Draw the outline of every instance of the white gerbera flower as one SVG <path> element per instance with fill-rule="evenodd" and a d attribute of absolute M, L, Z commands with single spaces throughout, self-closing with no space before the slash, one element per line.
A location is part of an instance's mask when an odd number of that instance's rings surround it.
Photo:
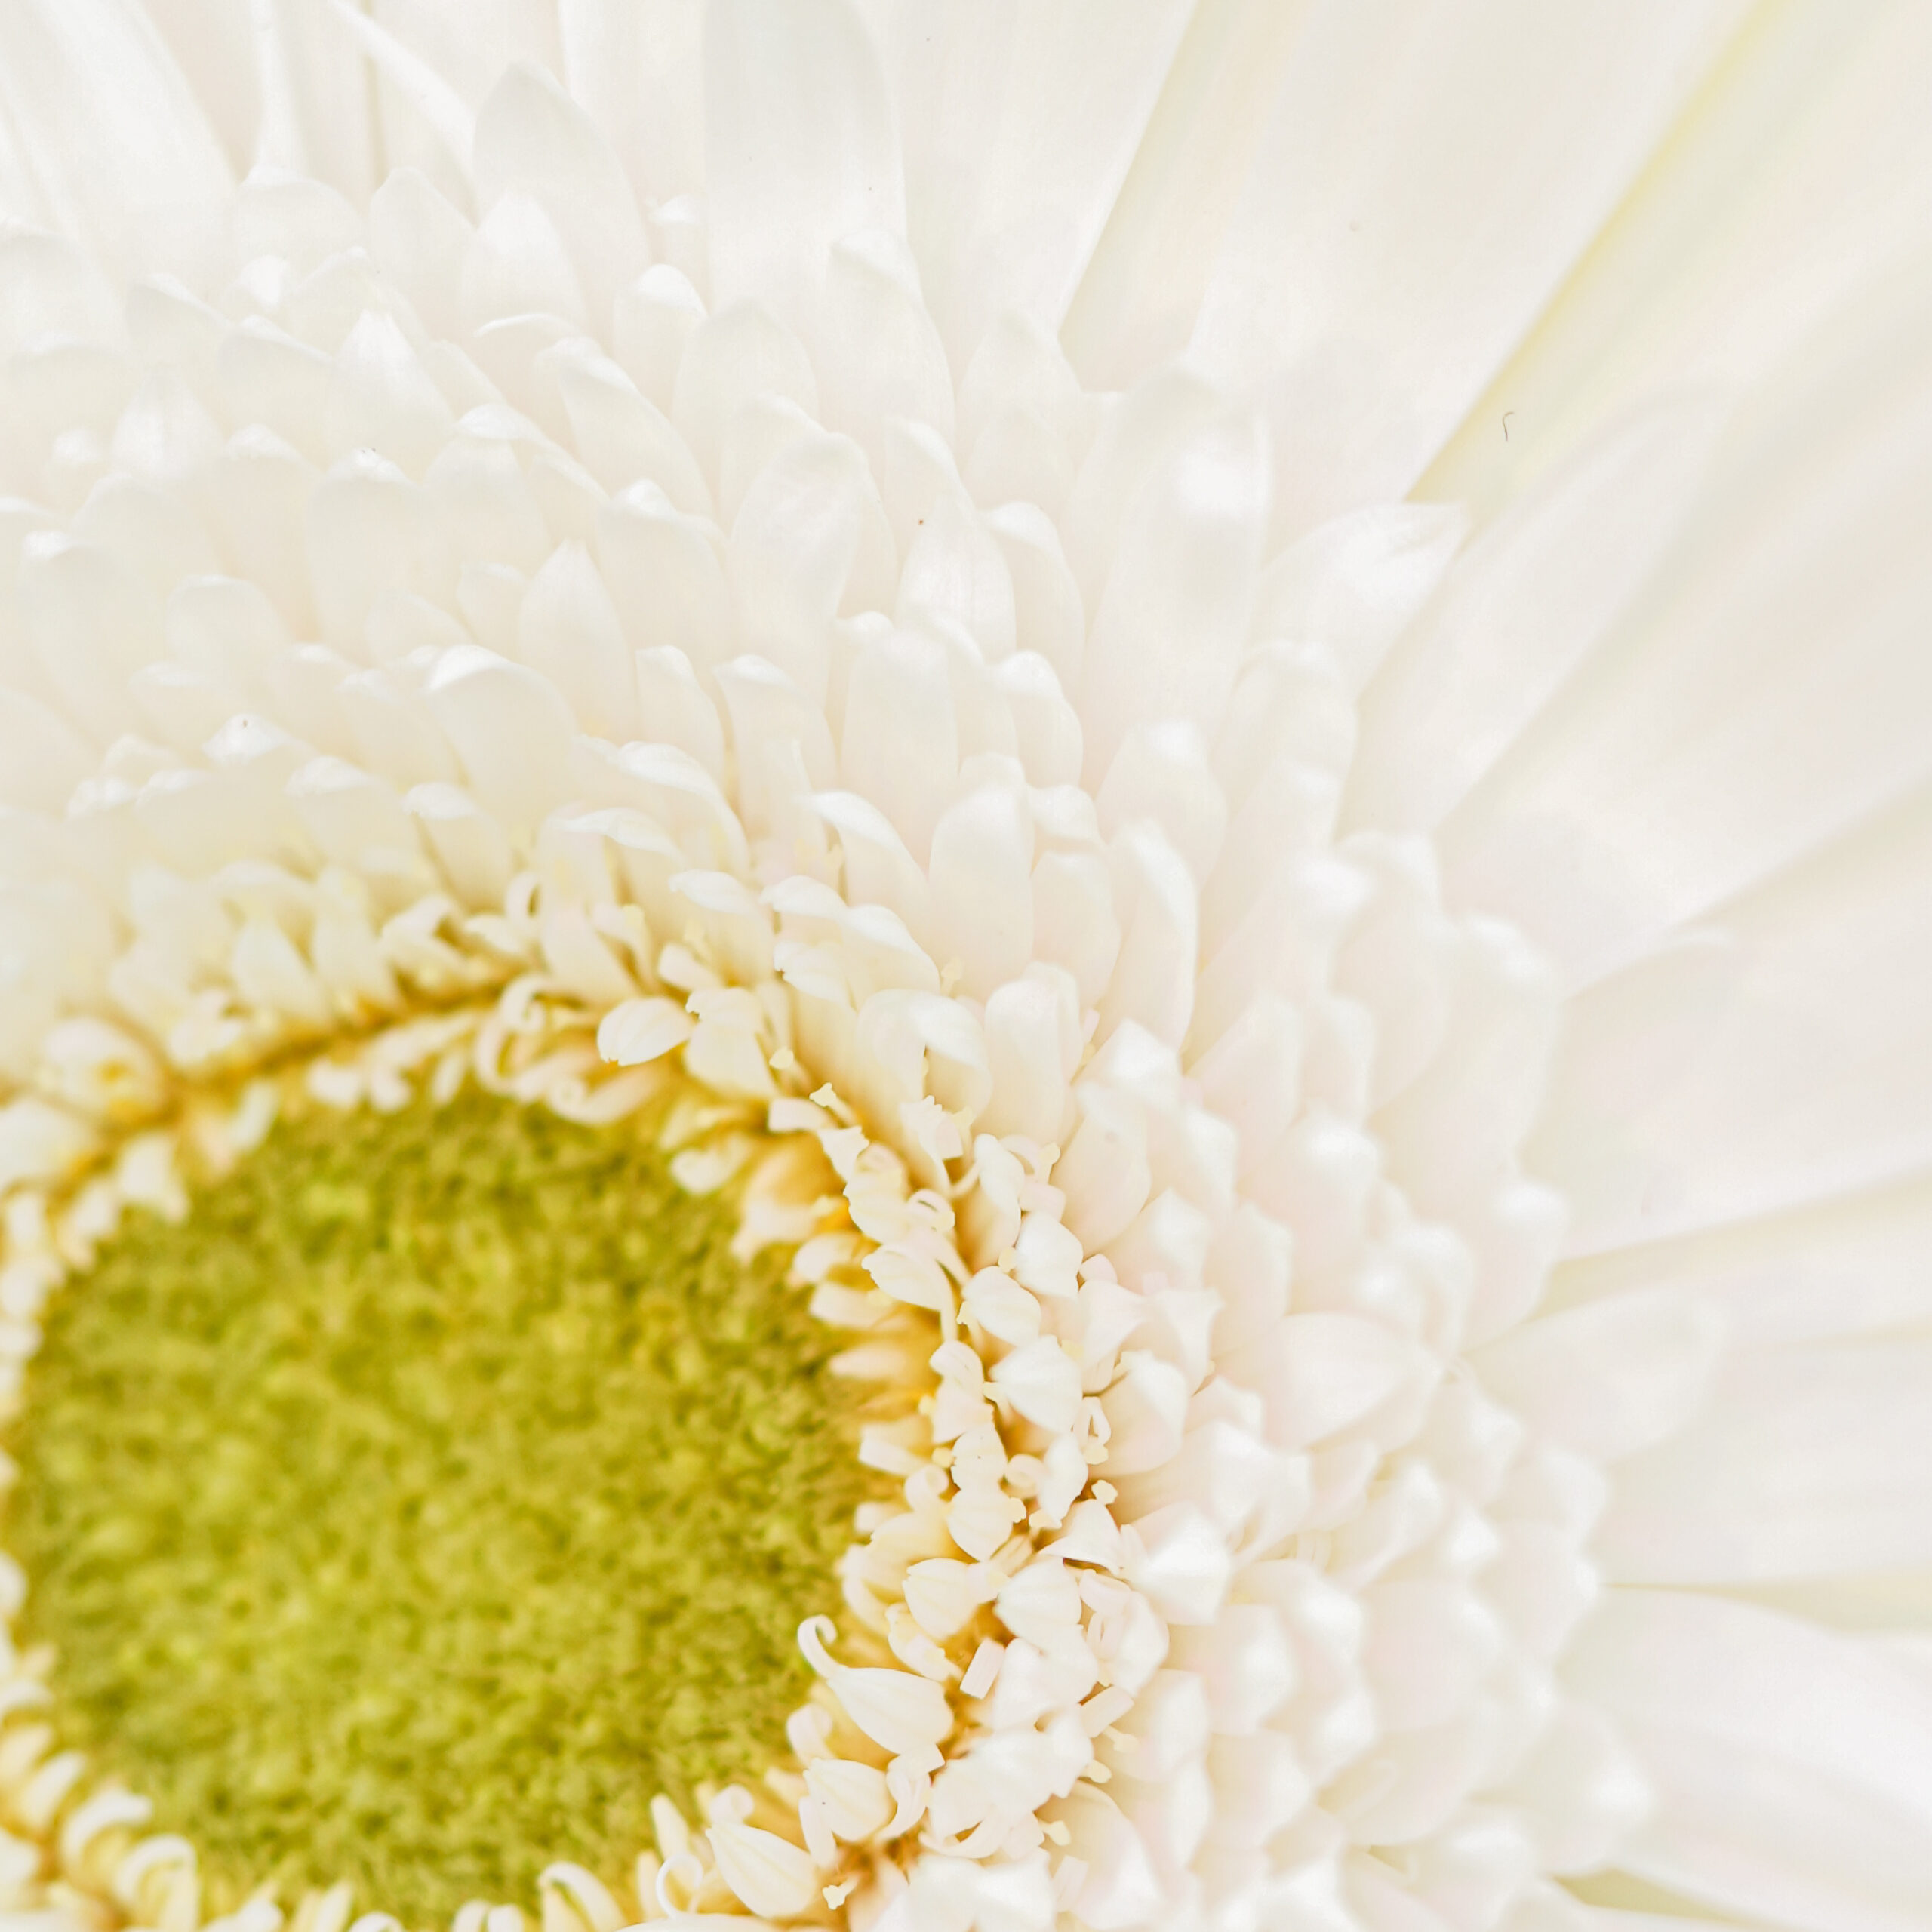
<path fill-rule="evenodd" d="M 787 0 L 463 9 L 426 0 L 17 0 L 0 16 L 0 1375 L 17 1474 L 0 1673 L 0 1884 L 23 1926 L 343 1932 L 454 1912 L 459 1932 L 513 1932 L 534 1881 L 547 1932 L 691 1918 L 917 1932 L 1626 1932 L 1697 1917 L 1808 1932 L 1906 1932 L 1932 1922 L 1932 753 L 1922 630 L 1932 611 L 1931 17 L 1878 4 L 1071 5 L 1022 11 Z"/>

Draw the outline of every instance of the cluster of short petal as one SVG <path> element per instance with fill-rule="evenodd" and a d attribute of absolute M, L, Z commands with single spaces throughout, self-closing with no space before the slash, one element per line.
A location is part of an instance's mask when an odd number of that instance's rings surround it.
<path fill-rule="evenodd" d="M 694 201 L 641 211 L 589 123 L 551 82 L 518 70 L 478 119 L 474 224 L 418 174 L 394 175 L 363 217 L 315 183 L 258 174 L 238 194 L 226 278 L 198 293 L 162 277 L 111 299 L 91 263 L 45 235 L 0 235 L 0 326 L 12 331 L 0 523 L 0 872 L 7 906 L 0 1014 L 0 1186 L 8 1190 L 0 1371 L 17 1386 L 41 1299 L 131 1202 L 178 1206 L 184 1163 L 221 1164 L 266 1127 L 278 1065 L 329 1100 L 386 1106 L 469 1077 L 587 1120 L 614 1120 L 688 1078 L 687 1184 L 744 1183 L 748 1241 L 790 1242 L 818 1314 L 848 1328 L 867 1462 L 904 1483 L 846 1562 L 842 1626 L 801 1633 L 825 1693 L 791 1727 L 795 1768 L 717 1797 L 700 1829 L 666 1809 L 638 1887 L 645 1916 L 723 1912 L 915 1932 L 1347 1927 L 1406 1892 L 1457 1929 L 1533 1924 L 1549 1877 L 1601 1860 L 1642 1797 L 1602 1722 L 1560 1691 L 1552 1666 L 1595 1585 L 1583 1551 L 1602 1481 L 1510 1410 L 1540 1371 L 1519 1336 L 1561 1230 L 1561 1204 L 1515 1164 L 1549 1042 L 1552 989 L 1511 931 L 1444 909 L 1426 842 L 1335 832 L 1361 686 L 1455 550 L 1454 516 L 1410 508 L 1354 515 L 1263 565 L 1271 475 L 1260 427 L 1189 375 L 1167 371 L 1119 398 L 1084 394 L 1051 337 L 1010 318 L 951 370 L 903 244 L 863 231 L 833 237 L 820 279 L 751 290 Z M 0 1732 L 0 1801 L 21 1841 L 18 1895 L 45 1902 L 124 1833 L 103 1892 L 130 1920 L 189 1932 L 172 1841 L 125 1847 L 135 1814 L 89 1798 L 38 1725 Z M 594 1880 L 565 1868 L 545 1899 L 606 1932 L 617 1910 Z M 809 1134 L 838 1178 L 829 1208 L 771 1147 Z"/>

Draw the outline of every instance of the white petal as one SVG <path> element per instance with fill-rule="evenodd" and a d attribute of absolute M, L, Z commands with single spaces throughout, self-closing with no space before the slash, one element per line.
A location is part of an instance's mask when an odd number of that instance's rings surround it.
<path fill-rule="evenodd" d="M 1492 506 L 1540 481 L 1548 466 L 1642 398 L 1711 383 L 1745 391 L 1895 262 L 1932 214 L 1932 131 L 1917 109 L 1932 75 L 1932 23 L 1913 11 L 1817 6 L 1756 23 L 1726 63 L 1722 85 L 1711 88 L 1675 133 L 1670 165 L 1650 171 L 1595 237 L 1589 255 L 1495 380 L 1487 408 L 1473 413 L 1429 477 L 1429 494 Z M 1885 313 L 1889 301 L 1866 296 L 1867 314 Z M 1498 431 L 1503 408 L 1514 412 L 1507 439 Z"/>
<path fill-rule="evenodd" d="M 414 786 L 405 800 L 408 811 L 418 820 L 453 891 L 464 903 L 478 910 L 500 909 L 512 874 L 513 856 L 508 838 L 496 820 L 454 784 L 430 783 Z"/>
<path fill-rule="evenodd" d="M 1543 1318 L 1513 1331 L 1476 1354 L 1475 1362 L 1486 1385 L 1534 1427 L 1598 1460 L 1614 1458 L 1669 1436 L 1697 1411 L 1718 1355 L 1722 1338 L 1721 1318 L 1703 1304 L 1666 1290 L 1636 1290 Z"/>
<path fill-rule="evenodd" d="M 1164 1894 L 1144 1841 L 1110 1796 L 1083 1784 L 1063 1809 L 1071 1835 L 1070 1847 L 1084 1871 L 1076 1900 L 1080 1918 L 1097 1932 L 1121 1932 L 1153 1923 Z"/>
<path fill-rule="evenodd" d="M 872 906 L 891 909 L 909 931 L 924 930 L 927 916 L 928 897 L 926 878 L 890 819 L 869 801 L 847 791 L 821 793 L 814 802 L 820 815 L 839 837 L 844 860 L 844 897 L 854 907 Z"/>
<path fill-rule="evenodd" d="M 1443 602 L 1381 668 L 1364 697 L 1362 743 L 1349 778 L 1349 823 L 1427 830 L 1436 825 L 1600 638 L 1675 534 L 1709 457 L 1704 438 L 1694 433 L 1708 405 L 1675 396 L 1618 426 L 1511 515 L 1493 525 L 1451 572 Z"/>
<path fill-rule="evenodd" d="M 1318 1312 L 1290 1315 L 1248 1355 L 1229 1367 L 1236 1377 L 1258 1388 L 1268 1398 L 1269 1439 L 1292 1449 L 1318 1440 L 1363 1420 L 1423 1371 L 1419 1351 L 1407 1338 L 1377 1322 L 1342 1313 Z"/>
<path fill-rule="evenodd" d="M 1932 612 L 1932 575 L 1918 540 L 1932 468 L 1932 359 L 1924 347 L 1932 320 L 1932 278 L 1884 291 L 1884 306 L 1813 343 L 1786 380 L 1767 388 L 1719 453 L 1705 507 L 1687 520 L 1679 558 L 1652 589 L 1650 611 L 1618 631 L 1444 825 L 1445 872 L 1460 893 L 1515 921 L 1578 979 L 1592 978 L 1656 943 L 1658 936 L 1774 874 L 1932 777 L 1932 757 L 1908 723 L 1932 698 L 1921 656 L 1910 647 Z M 1816 642 L 1826 626 L 1833 641 L 1822 657 Z"/>
<path fill-rule="evenodd" d="M 688 277 L 668 264 L 659 263 L 649 269 L 616 298 L 612 329 L 612 352 L 644 395 L 667 417 L 672 409 L 677 376 L 691 334 L 706 313 L 704 303 Z"/>
<path fill-rule="evenodd" d="M 1270 564 L 1259 586 L 1254 623 L 1257 635 L 1319 644 L 1332 653 L 1347 689 L 1358 693 L 1374 673 L 1389 648 L 1435 593 L 1466 533 L 1467 515 L 1457 506 L 1403 503 L 1358 509 L 1315 528 Z"/>
<path fill-rule="evenodd" d="M 313 760 L 291 775 L 286 789 L 305 827 L 331 860 L 343 866 L 357 866 L 374 851 L 413 854 L 418 845 L 414 827 L 395 791 L 380 780 L 340 759 L 326 758 Z"/>
<path fill-rule="evenodd" d="M 831 245 L 844 235 L 867 227 L 904 232 L 904 192 L 896 130 L 876 51 L 842 0 L 777 5 L 777 0 L 728 0 L 706 16 L 704 51 L 706 183 L 712 222 L 712 277 L 714 299 L 721 306 L 756 291 L 773 298 L 793 319 L 808 315 Z"/>
<path fill-rule="evenodd" d="M 706 1833 L 724 1882 L 753 1912 L 775 1918 L 789 1917 L 817 1904 L 819 1887 L 811 1859 L 801 1848 L 771 1832 L 729 1822 L 712 1826 Z"/>
<path fill-rule="evenodd" d="M 638 716 L 634 666 L 608 592 L 587 551 L 579 543 L 561 545 L 533 578 L 522 601 L 518 629 L 519 660 L 543 674 L 570 705 L 582 729 L 620 743 L 633 737 Z"/>
<path fill-rule="evenodd" d="M 1194 880 L 1183 857 L 1155 825 L 1143 822 L 1131 826 L 1115 840 L 1109 855 L 1115 880 L 1115 897 L 1124 915 L 1120 952 L 1100 1008 L 1104 1030 L 1130 1023 L 1141 1026 L 1162 1041 L 1177 1046 L 1185 1038 L 1193 1011 L 1199 915 Z"/>
<path fill-rule="evenodd" d="M 20 620 L 29 648 L 70 717 L 103 736 L 138 728 L 136 715 L 122 692 L 131 673 L 162 654 L 160 615 L 146 588 L 100 551 L 51 535 L 29 538 L 23 554 L 19 586 Z"/>
<path fill-rule="evenodd" d="M 1611 1578 L 1632 1583 L 1736 1586 L 1787 1579 L 1910 1571 L 1932 1564 L 1932 1422 L 1924 1395 L 1932 1366 L 1932 1342 L 1906 1334 L 1745 1353 L 1726 1364 L 1690 1427 L 1620 1466 L 1596 1546 Z"/>
<path fill-rule="evenodd" d="M 500 197 L 485 215 L 467 250 L 462 283 L 462 314 L 472 330 L 507 317 L 543 313 L 580 331 L 589 322 L 588 306 L 573 262 L 555 223 L 541 202 L 528 194 L 512 192 Z"/>
<path fill-rule="evenodd" d="M 1001 13 L 996 32 L 971 5 L 949 6 L 928 15 L 876 9 L 906 148 L 907 202 L 934 310 L 958 366 L 963 366 L 992 318 L 1012 304 L 1057 329 L 1112 205 L 1187 20 L 1187 9 L 1161 4 L 1123 15 L 1086 2 L 1042 14 L 1025 7 Z M 936 33 L 945 53 L 936 60 L 927 43 Z"/>
<path fill-rule="evenodd" d="M 339 463 L 318 485 L 309 502 L 307 528 L 309 563 L 325 640 L 359 655 L 364 623 L 371 605 L 381 592 L 396 589 L 418 592 L 441 601 L 452 588 L 451 561 L 428 497 L 393 464 L 365 450 Z"/>
<path fill-rule="evenodd" d="M 645 479 L 658 485 L 679 510 L 707 517 L 712 509 L 712 497 L 689 448 L 657 405 L 636 391 L 618 365 L 594 351 L 594 346 L 581 339 L 558 344 L 539 359 L 554 365 L 561 400 L 569 418 L 577 451 L 591 472 L 605 488 L 615 491 Z"/>
<path fill-rule="evenodd" d="M 1147 1198 L 1152 1180 L 1146 1156 L 1146 1131 L 1143 1111 L 1136 1102 L 1091 1081 L 1083 1081 L 1075 1092 L 1079 1122 L 1053 1170 L 1054 1183 L 1066 1194 L 1063 1220 L 1089 1253 L 1101 1248 L 1130 1223 Z"/>
<path fill-rule="evenodd" d="M 445 654 L 435 666 L 425 692 L 430 708 L 458 753 L 466 774 L 481 798 L 511 826 L 528 833 L 563 791 L 563 780 L 575 723 L 552 685 L 531 669 L 507 662 L 476 646 L 463 646 Z"/>
<path fill-rule="evenodd" d="M 1204 884 L 1211 872 L 1226 828 L 1227 808 L 1198 729 L 1186 721 L 1165 720 L 1135 727 L 1121 746 L 1095 798 L 1103 832 L 1110 836 L 1134 820 L 1153 820 L 1183 859 L 1197 883 Z"/>
<path fill-rule="evenodd" d="M 211 505 L 236 567 L 272 599 L 285 620 L 300 634 L 313 635 L 316 623 L 302 511 L 315 478 L 312 466 L 297 450 L 266 429 L 252 428 L 237 432 L 209 475 Z"/>
<path fill-rule="evenodd" d="M 737 791 L 739 814 L 754 836 L 774 833 L 790 822 L 790 814 L 807 809 L 810 795 L 832 780 L 834 759 L 829 734 L 821 713 L 786 673 L 764 658 L 747 654 L 720 667 L 715 675 L 724 697 L 737 761 Z"/>
<path fill-rule="evenodd" d="M 847 437 L 814 434 L 788 445 L 751 485 L 731 531 L 728 550 L 739 631 L 747 647 L 781 666 L 814 704 L 823 704 L 829 676 L 829 623 L 846 604 L 856 574 L 877 580 L 891 544 L 884 518 L 862 454 Z"/>
<path fill-rule="evenodd" d="M 1070 694 L 1079 690 L 1087 623 L 1081 592 L 1063 552 L 1058 528 L 1038 506 L 1023 503 L 1004 505 L 986 515 L 986 528 L 999 544 L 1011 577 L 1014 601 L 1015 644 L 1020 651 L 1037 653 L 1051 663 L 1063 689 Z"/>
<path fill-rule="evenodd" d="M 960 755 L 952 691 L 944 646 L 913 633 L 894 630 L 863 644 L 849 674 L 844 718 L 841 737 L 841 775 L 845 785 L 876 805 L 890 820 L 917 861 L 925 859 L 935 826 L 953 789 Z"/>
<path fill-rule="evenodd" d="M 678 746 L 694 758 L 721 784 L 725 776 L 724 738 L 718 711 L 700 685 L 685 654 L 672 645 L 662 645 L 635 653 L 639 721 L 649 736 Z"/>
<path fill-rule="evenodd" d="M 1575 1217 L 1571 1248 L 1584 1253 L 1832 1196 L 1922 1171 L 1932 1160 L 1932 1118 L 1921 1103 L 1932 1075 L 1932 1020 L 1923 995 L 1932 937 L 1932 811 L 1915 804 L 1736 906 L 1721 930 L 1619 975 L 1572 1003 L 1542 1123 L 1526 1158 L 1569 1196 Z"/>
<path fill-rule="evenodd" d="M 1684 1241 L 1565 1266 L 1552 1281 L 1552 1299 L 1580 1302 L 1631 1285 L 1668 1286 L 1675 1296 L 1698 1298 L 1721 1312 L 1727 1334 L 1737 1348 L 1790 1347 L 1918 1327 L 1932 1315 L 1932 1287 L 1921 1263 L 1932 1239 L 1932 1180 L 1919 1180 L 1889 1191 L 1716 1229 Z"/>
<path fill-rule="evenodd" d="M 598 560 L 632 645 L 637 648 L 674 648 L 683 651 L 696 668 L 707 669 L 733 654 L 729 595 L 712 525 L 678 512 L 660 488 L 646 483 L 622 491 L 598 512 L 595 543 Z"/>
<path fill-rule="evenodd" d="M 0 784 L 7 805 L 50 813 L 60 811 L 83 777 L 91 775 L 97 758 L 94 751 L 60 715 L 29 693 L 0 687 Z"/>
<path fill-rule="evenodd" d="M 1088 639 L 1081 691 L 1089 779 L 1103 777 L 1128 729 L 1146 719 L 1189 719 L 1210 734 L 1218 726 L 1246 632 L 1268 506 L 1267 469 L 1258 425 L 1236 418 L 1211 426 L 1181 443 L 1136 493 L 1121 524 L 1119 543 Z"/>
<path fill-rule="evenodd" d="M 360 447 L 371 447 L 390 458 L 411 476 L 420 476 L 442 445 L 452 425 L 451 411 L 392 318 L 371 312 L 355 324 L 339 355 L 324 410 L 324 432 L 330 455 L 338 458 Z"/>
<path fill-rule="evenodd" d="M 62 0 L 11 8 L 0 32 L 0 69 L 8 78 L 0 106 L 8 149 L 30 157 L 31 204 L 13 208 L 15 183 L 8 181 L 9 211 L 63 231 L 129 277 L 160 266 L 200 278 L 217 260 L 223 208 L 232 191 L 233 176 L 211 129 L 146 12 L 125 0 Z"/>
<path fill-rule="evenodd" d="M 1204 365 L 1232 387 L 1267 387 L 1280 466 L 1279 528 L 1290 532 L 1366 500 L 1402 496 L 1455 426 L 1642 166 L 1735 25 L 1735 7 L 1655 7 L 1634 20 L 1623 7 L 1567 8 L 1558 17 L 1521 0 L 1385 17 L 1339 5 L 1317 11 L 1294 50 L 1265 137 L 1204 300 L 1191 346 Z"/>
<path fill-rule="evenodd" d="M 1587 1625 L 1565 1669 L 1570 1683 L 1617 1718 L 1660 1794 L 1654 1818 L 1620 1861 L 1629 1869 L 1721 1909 L 1762 1914 L 1806 1932 L 1903 1932 L 1923 1913 L 1925 1845 L 1932 1841 L 1932 1704 L 1924 1687 L 1886 1662 L 1875 1649 L 1746 1605 L 1681 1592 L 1617 1591 Z"/>
<path fill-rule="evenodd" d="M 475 116 L 472 175 L 478 206 L 487 214 L 504 194 L 531 195 L 543 205 L 568 249 L 597 334 L 607 333 L 613 299 L 648 263 L 648 249 L 635 199 L 615 158 L 591 119 L 549 74 L 522 61 L 509 67 Z"/>
<path fill-rule="evenodd" d="M 1032 956 L 1032 906 L 1030 878 L 1033 856 L 1033 831 L 1023 797 L 1004 786 L 986 786 L 955 803 L 941 817 L 933 833 L 929 869 L 931 912 L 930 942 L 942 964 L 956 962 L 962 970 L 960 986 L 969 995 L 980 1000 L 1023 971 Z"/>
<path fill-rule="evenodd" d="M 916 268 L 903 237 L 873 226 L 833 242 L 825 277 L 820 328 L 820 366 L 824 371 L 826 420 L 858 440 L 875 471 L 884 467 L 884 425 L 888 419 L 926 425 L 950 445 L 954 429 L 953 385 L 943 346 L 921 297 Z"/>
<path fill-rule="evenodd" d="M 1266 125 L 1282 70 L 1304 23 L 1295 10 L 1265 6 L 1216 12 L 1195 9 L 1187 23 L 1137 152 L 1062 326 L 1069 355 L 1095 389 L 1124 388 L 1186 349 L 1222 242 Z"/>
<path fill-rule="evenodd" d="M 720 478 L 724 436 L 732 418 L 744 404 L 763 394 L 783 396 L 815 420 L 819 406 L 817 380 L 811 360 L 797 336 L 761 302 L 749 297 L 715 313 L 693 328 L 678 366 L 670 416 L 706 475 L 715 483 Z"/>

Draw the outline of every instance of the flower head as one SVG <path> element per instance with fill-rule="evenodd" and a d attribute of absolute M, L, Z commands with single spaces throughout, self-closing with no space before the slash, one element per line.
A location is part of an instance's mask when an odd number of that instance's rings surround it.
<path fill-rule="evenodd" d="M 56 1371 L 137 1346 L 90 1268 L 132 1206 L 187 1217 L 188 1256 L 237 1163 L 299 1173 L 304 1143 L 448 1146 L 465 1084 L 555 1113 L 729 1208 L 706 1254 L 777 1255 L 844 1377 L 856 1540 L 798 1607 L 798 1647 L 818 1683 L 755 1765 L 697 1765 L 632 1868 L 590 1871 L 563 1844 L 543 1875 L 546 1920 L 728 1914 L 910 1932 L 1074 1926 L 1583 1930 L 1641 1905 L 1829 1931 L 1912 1923 L 1932 1823 L 1932 1692 L 1915 1676 L 1924 1291 L 1906 1259 L 1924 1220 L 1927 799 L 1920 669 L 1927 469 L 1918 28 L 1823 7 L 1742 27 L 1722 5 L 1591 15 L 1521 8 L 1051 11 L 1002 23 L 731 0 L 694 16 L 565 7 L 510 61 L 445 11 L 273 13 L 235 94 L 205 23 L 99 1 L 22 8 L 0 39 L 36 87 L 0 98 L 23 221 L 0 238 L 11 590 L 0 620 L 5 1369 L 32 1441 L 39 1322 Z M 195 1827 L 86 1777 L 50 1729 L 0 1754 L 27 1902 L 192 1930 Z M 1832 183 L 1866 181 L 1834 116 L 1900 143 L 1888 191 L 1847 232 Z M 808 1382 L 819 1346 L 775 1318 L 758 1372 Z M 333 1201 L 257 1186 L 277 1239 Z M 75 131 L 83 82 L 126 102 L 94 147 Z M 1802 94 L 1779 174 L 1739 165 Z M 313 1890 L 303 1932 L 337 1932 L 348 1897 Z M 722 1691 L 697 1663 L 665 1694 L 691 1710 Z M 519 1213 L 490 1267 L 539 1264 Z M 99 1343 L 54 1327 L 94 1286 Z M 448 1209 L 473 1266 L 488 1217 Z M 29 1651 L 5 1696 L 48 1696 Z"/>

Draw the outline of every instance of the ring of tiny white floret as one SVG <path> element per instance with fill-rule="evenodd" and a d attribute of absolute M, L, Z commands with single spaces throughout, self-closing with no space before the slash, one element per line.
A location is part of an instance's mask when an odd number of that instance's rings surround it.
<path fill-rule="evenodd" d="M 32 1088 L 0 1109 L 11 1165 L 0 1212 L 0 1411 L 17 1411 L 46 1300 L 111 1236 L 127 1206 L 185 1214 L 188 1177 L 215 1178 L 256 1146 L 289 1102 L 395 1109 L 423 1091 L 440 1104 L 466 1082 L 588 1124 L 611 1125 L 653 1106 L 681 1186 L 739 1190 L 741 1252 L 783 1244 L 815 1315 L 854 1334 L 835 1364 L 866 1401 L 861 1460 L 903 1481 L 903 1503 L 865 1505 L 841 1571 L 845 1618 L 808 1620 L 798 1641 L 820 1681 L 760 1789 L 715 1792 L 695 1825 L 663 1797 L 653 1804 L 657 1845 L 637 1855 L 635 1905 L 644 1918 L 749 1909 L 767 1921 L 824 1921 L 869 1887 L 897 1893 L 920 1851 L 961 1854 L 959 1870 L 1038 1906 L 1068 1901 L 1085 1875 L 1041 1807 L 1108 1774 L 1094 1755 L 1165 1653 L 1164 1625 L 1124 1575 L 1131 1557 L 1105 1475 L 1115 1361 L 1084 1365 L 1054 1337 L 1052 1312 L 1112 1270 L 1061 1224 L 1054 1146 L 968 1134 L 971 1115 L 927 1097 L 902 1106 L 891 1140 L 811 1072 L 794 1046 L 774 909 L 809 921 L 843 909 L 829 886 L 795 878 L 760 897 L 728 872 L 658 871 L 657 897 L 685 920 L 668 942 L 605 871 L 605 838 L 626 839 L 609 813 L 553 818 L 500 911 L 469 913 L 440 891 L 416 896 L 386 919 L 366 878 L 333 866 L 309 882 L 264 865 L 232 866 L 217 881 L 240 915 L 228 968 L 165 1029 L 158 1047 L 109 1020 L 74 1017 L 51 1029 Z M 0 1844 L 12 1880 L 98 1919 L 189 1932 L 202 1921 L 196 1852 L 183 1837 L 146 1832 L 152 1807 L 138 1793 L 91 1781 L 84 1755 L 57 1747 L 39 1662 L 0 1638 L 0 1798 L 15 1829 Z M 540 1884 L 545 1932 L 615 1932 L 632 1917 L 595 1874 L 559 1862 Z M 289 1932 L 396 1932 L 339 1884 L 297 1903 Z M 262 898 L 312 891 L 311 955 L 334 955 L 331 996 Z M 519 1932 L 517 1906 L 479 1900 L 458 1913 L 454 1932 Z M 265 1891 L 227 1921 L 235 1932 L 276 1932 L 283 1912 Z M 0 1556 L 5 1614 L 18 1613 L 26 1580 Z M 130 953 L 119 967 L 131 999 L 140 961 Z"/>

